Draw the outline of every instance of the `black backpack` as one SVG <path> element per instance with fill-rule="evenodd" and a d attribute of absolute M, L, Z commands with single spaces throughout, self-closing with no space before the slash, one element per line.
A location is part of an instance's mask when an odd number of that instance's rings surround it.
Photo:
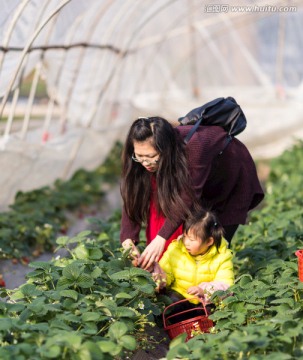
<path fill-rule="evenodd" d="M 246 118 L 240 106 L 239 106 L 234 98 L 230 97 L 225 98 L 221 97 L 213 100 L 199 107 L 192 110 L 185 116 L 178 119 L 181 125 L 194 125 L 183 141 L 187 144 L 194 133 L 200 125 L 211 126 L 222 126 L 227 133 L 227 138 L 226 143 L 220 154 L 221 154 L 233 138 L 236 135 L 242 132 L 245 128 L 247 123 Z"/>

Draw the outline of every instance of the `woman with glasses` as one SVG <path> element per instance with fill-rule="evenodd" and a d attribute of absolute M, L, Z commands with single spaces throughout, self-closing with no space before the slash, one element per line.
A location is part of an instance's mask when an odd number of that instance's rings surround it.
<path fill-rule="evenodd" d="M 182 224 L 192 211 L 202 206 L 215 212 L 224 228 L 226 241 L 230 242 L 239 224 L 245 224 L 248 211 L 253 208 L 263 199 L 264 195 L 257 176 L 255 165 L 246 147 L 237 139 L 233 139 L 220 156 L 219 154 L 226 143 L 226 133 L 223 128 L 216 126 L 200 126 L 186 146 L 183 140 L 191 129 L 191 125 L 174 127 L 166 120 L 160 117 L 138 118 L 131 126 L 126 139 L 122 156 L 123 164 L 121 190 L 123 205 L 120 240 L 124 248 L 133 247 L 133 256 L 138 256 L 138 263 L 142 268 L 149 269 L 161 256 L 171 241 L 182 234 Z M 142 223 L 146 224 L 147 246 L 140 257 L 136 245 L 138 241 Z"/>

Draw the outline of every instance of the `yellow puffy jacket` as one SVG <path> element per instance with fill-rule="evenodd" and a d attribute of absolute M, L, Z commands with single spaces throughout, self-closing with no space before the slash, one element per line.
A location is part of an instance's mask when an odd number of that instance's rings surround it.
<path fill-rule="evenodd" d="M 192 295 L 187 294 L 187 289 L 192 286 L 196 286 L 204 282 L 213 282 L 213 281 L 226 284 L 230 287 L 234 282 L 234 278 L 232 258 L 232 254 L 231 250 L 227 248 L 227 242 L 223 238 L 218 252 L 214 244 L 206 254 L 195 256 L 190 255 L 186 249 L 181 238 L 172 242 L 159 262 L 159 264 L 167 276 L 167 286 L 173 290 L 178 292 L 186 298 L 192 298 Z"/>

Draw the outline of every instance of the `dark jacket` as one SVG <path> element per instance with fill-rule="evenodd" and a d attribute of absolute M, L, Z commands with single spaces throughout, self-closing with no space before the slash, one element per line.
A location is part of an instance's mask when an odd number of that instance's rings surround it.
<path fill-rule="evenodd" d="M 226 148 L 221 155 L 218 155 L 224 147 L 226 140 L 226 133 L 221 127 L 215 126 L 200 126 L 194 134 L 186 147 L 188 154 L 189 170 L 192 177 L 196 195 L 201 201 L 202 205 L 215 212 L 223 226 L 239 224 L 245 224 L 248 211 L 257 206 L 264 199 L 264 194 L 257 176 L 256 168 L 253 160 L 247 148 L 238 139 L 234 138 Z M 128 238 L 137 242 L 139 238 L 140 225 L 130 221 L 123 208 L 120 239 L 123 241 Z M 167 219 L 158 234 L 164 238 L 168 239 L 182 222 L 175 226 Z M 193 126 L 179 126 L 174 129 L 179 132 L 183 138 L 184 138 Z"/>

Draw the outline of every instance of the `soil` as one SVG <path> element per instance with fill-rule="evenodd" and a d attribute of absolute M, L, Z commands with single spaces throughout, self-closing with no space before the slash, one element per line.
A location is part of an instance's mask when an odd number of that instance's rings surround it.
<path fill-rule="evenodd" d="M 167 334 L 164 329 L 156 326 L 154 327 L 150 327 L 146 329 L 147 338 L 150 340 L 149 345 L 149 349 L 140 349 L 136 351 L 134 355 L 129 359 L 134 360 L 154 360 L 165 359 L 169 346 L 170 340 Z"/>

